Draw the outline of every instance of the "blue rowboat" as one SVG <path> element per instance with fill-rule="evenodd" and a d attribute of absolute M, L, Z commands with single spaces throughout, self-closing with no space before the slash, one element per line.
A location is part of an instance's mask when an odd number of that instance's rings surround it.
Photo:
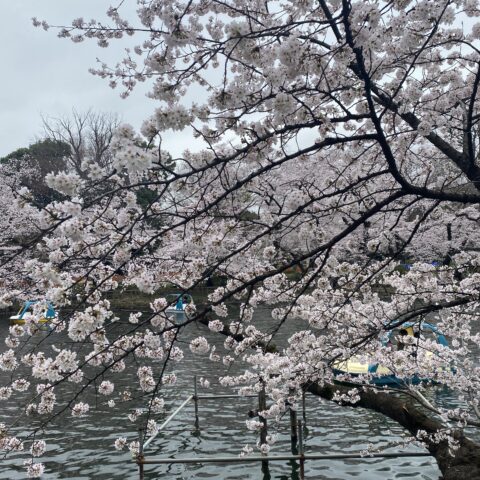
<path fill-rule="evenodd" d="M 374 363 L 369 363 L 361 360 L 357 357 L 351 357 L 350 359 L 337 361 L 333 365 L 333 371 L 336 376 L 346 376 L 353 379 L 362 376 L 369 376 L 368 383 L 375 385 L 382 386 L 402 387 L 408 384 L 417 384 L 427 382 L 432 382 L 434 378 L 421 378 L 416 375 L 406 378 L 398 378 L 388 367 Z M 402 349 L 409 344 L 414 346 L 416 342 L 421 341 L 422 335 L 428 335 L 434 338 L 438 344 L 448 347 L 448 341 L 435 325 L 428 323 L 421 323 L 421 330 L 418 330 L 418 325 L 411 322 L 407 322 L 400 325 L 398 329 L 389 331 L 383 342 L 384 345 L 393 345 L 392 339 L 397 339 L 397 349 Z M 401 339 L 407 337 L 413 337 L 416 339 L 408 342 Z M 426 358 L 430 357 L 435 354 L 431 352 L 426 352 Z M 432 370 L 432 377 L 436 373 Z"/>
<path fill-rule="evenodd" d="M 20 309 L 17 315 L 12 315 L 9 319 L 11 325 L 21 325 L 25 324 L 25 315 L 33 313 L 33 306 L 39 301 L 35 300 L 27 300 L 24 304 Z M 47 302 L 40 318 L 35 322 L 43 324 L 48 323 L 57 318 L 58 316 L 53 305 L 49 302 Z"/>

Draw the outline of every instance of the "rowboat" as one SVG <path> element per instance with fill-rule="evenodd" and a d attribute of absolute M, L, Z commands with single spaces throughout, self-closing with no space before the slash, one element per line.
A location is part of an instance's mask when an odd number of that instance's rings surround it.
<path fill-rule="evenodd" d="M 353 379 L 364 376 L 370 384 L 381 386 L 386 386 L 401 387 L 407 384 L 416 384 L 434 381 L 435 371 L 431 371 L 431 376 L 423 378 L 415 374 L 406 378 L 405 377 L 399 378 L 387 367 L 374 362 L 362 361 L 358 356 L 354 356 L 348 359 L 338 361 L 333 364 L 333 373 L 341 380 L 350 378 Z M 397 342 L 396 347 L 399 351 L 407 347 L 413 351 L 409 355 L 415 355 L 415 345 L 420 346 L 425 338 L 430 338 L 436 341 L 436 343 L 448 348 L 448 341 L 435 325 L 428 323 L 422 323 L 419 330 L 417 324 L 408 322 L 401 325 L 401 328 L 392 330 L 387 334 L 383 342 L 384 346 L 389 346 L 394 347 L 394 340 Z M 426 362 L 435 355 L 433 352 L 427 351 L 424 358 Z"/>
<path fill-rule="evenodd" d="M 39 302 L 36 300 L 30 300 L 26 301 L 17 314 L 9 317 L 10 323 L 12 325 L 21 325 L 25 324 L 28 315 L 33 315 L 33 310 L 34 305 Z M 58 316 L 53 305 L 49 302 L 47 302 L 41 314 L 40 318 L 35 319 L 35 323 L 43 324 L 48 323 L 57 318 Z"/>
<path fill-rule="evenodd" d="M 193 298 L 188 294 L 173 293 L 166 296 L 166 298 L 170 305 L 166 310 L 166 314 L 184 314 L 186 309 L 194 307 Z"/>

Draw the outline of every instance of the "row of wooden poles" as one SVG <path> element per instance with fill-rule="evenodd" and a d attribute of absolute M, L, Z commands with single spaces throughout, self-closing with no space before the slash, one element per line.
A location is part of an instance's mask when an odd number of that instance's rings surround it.
<path fill-rule="evenodd" d="M 241 397 L 233 394 L 207 395 L 198 395 L 197 376 L 194 376 L 194 393 L 186 398 L 167 418 L 159 427 L 155 434 L 145 440 L 144 430 L 139 428 L 139 452 L 135 459 L 139 469 L 139 480 L 144 480 L 144 465 L 157 464 L 234 463 L 240 463 L 261 462 L 263 472 L 268 471 L 268 463 L 272 461 L 299 461 L 299 475 L 301 480 L 305 479 L 305 460 L 334 460 L 361 459 L 366 457 L 360 453 L 352 454 L 305 454 L 304 447 L 303 429 L 306 424 L 305 392 L 302 393 L 302 412 L 303 420 L 298 420 L 297 411 L 290 406 L 289 411 L 291 447 L 291 454 L 283 455 L 230 456 L 208 457 L 157 458 L 149 459 L 145 458 L 145 450 L 156 437 L 180 412 L 183 408 L 193 400 L 195 417 L 195 429 L 199 430 L 199 400 L 253 398 L 258 397 L 258 412 L 253 412 L 253 416 L 267 409 L 265 389 L 261 390 L 257 395 L 246 395 Z M 367 458 L 390 458 L 431 456 L 426 452 L 399 452 L 397 453 L 377 453 L 369 454 Z M 268 426 L 266 417 L 258 416 L 262 425 L 260 429 L 260 444 L 267 444 Z"/>

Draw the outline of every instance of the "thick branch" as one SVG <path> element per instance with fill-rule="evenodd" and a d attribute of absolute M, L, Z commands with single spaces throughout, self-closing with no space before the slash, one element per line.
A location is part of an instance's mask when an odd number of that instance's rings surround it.
<path fill-rule="evenodd" d="M 398 423 L 416 437 L 420 430 L 430 435 L 434 435 L 445 430 L 445 425 L 425 414 L 415 406 L 412 402 L 393 395 L 372 390 L 359 392 L 360 401 L 351 406 L 355 408 L 360 407 L 369 409 L 385 415 Z M 423 439 L 430 453 L 434 456 L 443 475 L 443 480 L 457 480 L 461 478 L 480 479 L 480 446 L 467 438 L 460 431 L 456 431 L 452 434 L 460 446 L 452 457 L 447 439 L 436 442 L 428 437 Z M 352 387 L 337 385 L 319 385 L 315 383 L 307 386 L 307 391 L 324 399 L 332 400 L 336 392 L 346 394 Z"/>

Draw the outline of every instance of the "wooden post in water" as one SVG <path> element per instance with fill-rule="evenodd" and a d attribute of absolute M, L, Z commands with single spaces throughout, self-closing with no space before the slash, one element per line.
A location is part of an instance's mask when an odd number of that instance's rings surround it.
<path fill-rule="evenodd" d="M 197 377 L 195 374 L 194 379 L 194 394 L 193 401 L 194 399 L 195 419 L 195 429 L 199 431 L 199 426 L 198 407 L 198 394 L 197 381 Z"/>
<path fill-rule="evenodd" d="M 304 443 L 302 425 L 302 420 L 298 421 L 298 438 L 300 461 L 300 480 L 304 480 L 305 478 L 304 463 L 305 463 L 304 450 Z"/>
<path fill-rule="evenodd" d="M 306 393 L 304 389 L 302 389 L 302 402 L 303 418 L 304 426 L 306 426 L 306 414 L 305 399 Z"/>
<path fill-rule="evenodd" d="M 291 439 L 291 450 L 292 454 L 296 454 L 297 452 L 297 443 L 298 439 L 297 428 L 297 413 L 295 409 L 293 409 L 291 403 L 289 406 L 290 421 Z M 294 390 L 290 388 L 290 394 L 292 395 L 294 394 Z"/>
<path fill-rule="evenodd" d="M 267 443 L 267 436 L 268 432 L 267 425 L 267 419 L 259 415 L 259 419 L 263 425 L 260 431 L 260 445 Z M 266 410 L 266 399 L 265 388 L 262 380 L 262 388 L 258 395 L 258 407 L 259 412 Z M 269 465 L 267 460 L 262 461 L 262 472 L 264 476 L 268 474 L 269 470 Z"/>
<path fill-rule="evenodd" d="M 137 463 L 139 467 L 139 478 L 140 480 L 144 480 L 144 466 L 143 462 L 144 458 L 143 445 L 144 440 L 143 429 L 139 427 L 139 452 L 137 456 Z"/>

